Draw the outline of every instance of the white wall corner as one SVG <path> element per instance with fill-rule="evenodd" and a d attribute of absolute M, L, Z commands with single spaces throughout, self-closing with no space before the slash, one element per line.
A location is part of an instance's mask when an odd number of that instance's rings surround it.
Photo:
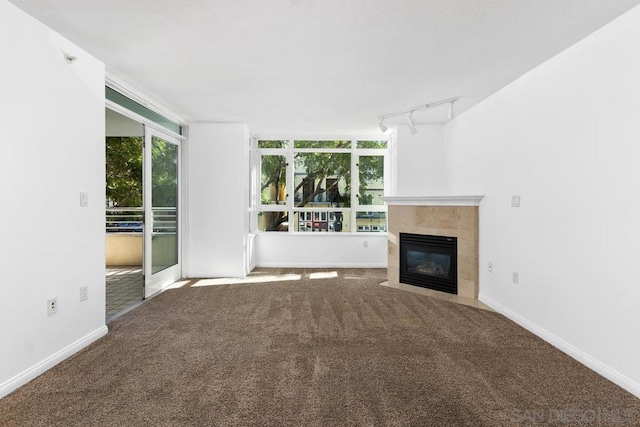
<path fill-rule="evenodd" d="M 490 298 L 501 305 L 495 308 L 610 380 L 640 397 L 639 341 L 634 339 L 640 319 L 637 302 L 640 298 L 640 288 L 632 283 L 637 271 L 637 240 L 629 237 L 640 234 L 640 199 L 629 197 L 640 178 L 640 170 L 637 166 L 640 105 L 636 102 L 640 94 L 640 56 L 637 47 L 640 42 L 640 7 L 636 7 L 511 83 L 455 119 L 446 129 L 446 146 L 452 193 L 457 194 L 485 194 L 480 207 L 479 226 L 481 271 L 480 298 L 492 307 Z M 521 207 L 511 206 L 514 194 L 521 198 Z M 490 260 L 496 270 L 491 274 L 486 269 Z M 516 271 L 520 279 L 518 286 L 512 283 Z"/>
<path fill-rule="evenodd" d="M 55 366 L 107 334 L 109 329 L 106 325 L 99 328 L 87 335 L 43 360 L 35 365 L 11 378 L 0 385 L 0 398 L 2 398 Z"/>
<path fill-rule="evenodd" d="M 584 365 L 639 398 L 640 398 L 640 385 L 636 382 L 581 350 L 511 310 L 484 294 L 480 293 L 479 300 L 522 327 L 526 329 Z"/>

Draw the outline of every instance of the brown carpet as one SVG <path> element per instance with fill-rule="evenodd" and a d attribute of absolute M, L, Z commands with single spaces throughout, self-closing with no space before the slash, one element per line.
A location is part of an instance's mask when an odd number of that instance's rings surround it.
<path fill-rule="evenodd" d="M 167 425 L 228 426 L 341 426 L 345 425 L 418 426 L 592 425 L 640 425 L 640 400 L 498 314 L 377 285 L 385 279 L 385 270 L 339 270 L 340 278 L 182 288 L 167 291 L 110 324 L 110 334 L 0 401 L 0 426 L 58 425 L 63 426 L 163 426 Z"/>

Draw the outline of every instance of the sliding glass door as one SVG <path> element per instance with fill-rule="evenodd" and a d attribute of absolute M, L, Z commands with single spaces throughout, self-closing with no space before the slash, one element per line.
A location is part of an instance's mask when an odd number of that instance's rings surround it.
<path fill-rule="evenodd" d="M 180 141 L 168 135 L 162 133 L 145 125 L 145 143 L 144 150 L 145 162 L 145 184 L 144 199 L 145 211 L 144 242 L 145 299 L 181 278 L 180 259 L 180 229 L 179 225 L 180 187 L 179 179 L 180 175 Z"/>

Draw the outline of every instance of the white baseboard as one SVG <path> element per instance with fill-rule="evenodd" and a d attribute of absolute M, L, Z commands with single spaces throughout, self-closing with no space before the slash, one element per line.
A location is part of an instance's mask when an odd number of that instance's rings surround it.
<path fill-rule="evenodd" d="M 58 364 L 100 338 L 106 335 L 108 331 L 107 325 L 101 327 L 80 339 L 43 360 L 30 368 L 11 378 L 0 385 L 0 398 L 2 398 Z"/>
<path fill-rule="evenodd" d="M 329 263 L 284 263 L 278 262 L 274 263 L 264 262 L 258 262 L 255 267 L 274 268 L 387 268 L 387 263 L 347 263 L 343 264 Z"/>
<path fill-rule="evenodd" d="M 278 262 L 257 262 L 254 268 L 262 267 L 265 268 L 303 268 L 307 269 L 312 268 L 321 268 L 325 269 L 332 268 L 387 268 L 387 263 L 347 263 L 343 264 L 327 263 L 310 263 L 306 262 L 302 263 Z M 237 271 L 217 271 L 197 272 L 190 272 L 188 278 L 193 279 L 218 278 L 242 278 L 247 276 L 247 275 Z"/>
<path fill-rule="evenodd" d="M 479 300 L 498 312 L 549 343 L 584 365 L 636 396 L 640 399 L 640 384 L 627 377 L 608 366 L 597 360 L 588 354 L 563 340 L 502 305 L 484 294 L 480 293 Z"/>
<path fill-rule="evenodd" d="M 202 279 L 211 278 L 242 278 L 246 276 L 245 272 L 237 271 L 196 271 L 195 273 L 191 273 L 185 278 L 180 280 Z"/>

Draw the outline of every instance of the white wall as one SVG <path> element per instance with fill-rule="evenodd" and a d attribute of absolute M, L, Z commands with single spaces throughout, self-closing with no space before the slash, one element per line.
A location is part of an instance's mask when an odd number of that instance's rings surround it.
<path fill-rule="evenodd" d="M 0 57 L 4 59 L 0 72 L 0 116 L 2 120 L 2 166 L 0 170 L 3 207 L 0 211 L 0 223 L 3 227 L 0 249 L 0 268 L 2 272 L 0 328 L 0 397 L 10 392 L 84 346 L 106 333 L 105 319 L 104 178 L 104 65 L 4 0 L 0 0 Z M 47 316 L 47 299 L 57 297 L 58 313 Z M 89 192 L 89 207 L 79 207 L 80 192 Z M 89 286 L 89 299 L 83 302 L 79 300 L 81 286 Z M 78 58 L 72 65 L 64 61 L 64 51 Z"/>
<path fill-rule="evenodd" d="M 374 268 L 387 268 L 387 234 L 376 235 L 366 234 L 311 233 L 311 235 L 302 233 L 283 233 L 272 232 L 256 234 L 257 266 L 266 267 L 297 267 Z"/>
<path fill-rule="evenodd" d="M 426 196 L 447 194 L 449 189 L 448 170 L 446 166 L 444 134 L 442 125 L 417 125 L 418 132 L 414 135 L 410 133 L 409 127 L 400 125 L 397 129 L 397 136 L 394 149 L 396 152 L 394 158 L 394 177 L 392 195 L 397 196 Z"/>
<path fill-rule="evenodd" d="M 636 8 L 524 76 L 455 120 L 447 126 L 445 136 L 453 193 L 485 194 L 480 209 L 480 287 L 481 299 L 531 329 L 602 374 L 640 396 L 640 342 L 637 331 L 640 326 L 638 261 L 640 257 L 640 78 L 640 8 Z M 521 208 L 510 208 L 510 195 L 521 195 Z M 519 272 L 519 285 L 512 284 L 513 271 Z M 494 274 L 488 274 L 488 262 L 494 265 Z"/>
<path fill-rule="evenodd" d="M 249 133 L 245 124 L 227 124 L 197 123 L 189 126 L 188 159 L 188 212 L 189 220 L 187 252 L 187 277 L 217 277 L 226 276 L 241 277 L 246 273 L 249 219 Z"/>

